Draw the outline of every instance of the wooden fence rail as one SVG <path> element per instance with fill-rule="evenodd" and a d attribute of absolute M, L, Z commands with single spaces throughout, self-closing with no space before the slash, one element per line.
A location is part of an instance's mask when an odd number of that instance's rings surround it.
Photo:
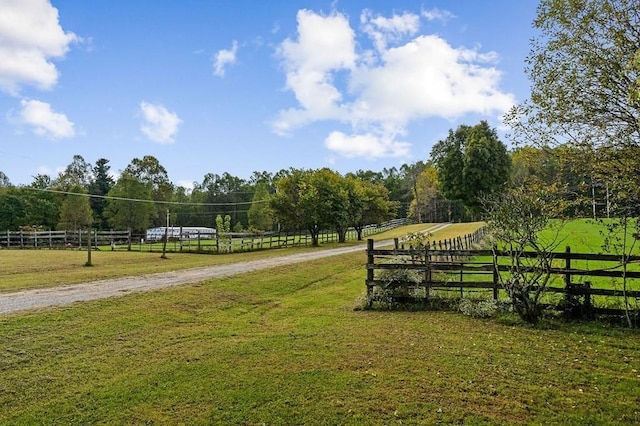
<path fill-rule="evenodd" d="M 421 295 L 415 299 L 428 298 L 432 290 L 455 290 L 459 292 L 483 290 L 491 291 L 493 299 L 498 300 L 504 291 L 500 283 L 500 274 L 510 271 L 509 262 L 513 253 L 508 251 L 494 250 L 471 250 L 465 249 L 439 250 L 439 244 L 430 245 L 438 248 L 404 249 L 397 246 L 393 249 L 375 249 L 373 240 L 369 239 L 367 250 L 367 276 L 366 283 L 368 300 L 375 301 L 375 288 L 384 288 L 390 284 L 388 278 L 380 279 L 378 275 L 385 270 L 408 270 L 418 272 L 422 278 L 420 282 L 396 282 L 393 286 L 414 289 L 422 289 Z M 559 277 L 564 285 L 549 285 L 545 291 L 552 294 L 562 294 L 566 300 L 569 296 L 583 298 L 583 304 L 595 314 L 624 314 L 623 310 L 604 306 L 594 307 L 593 302 L 594 296 L 600 296 L 618 298 L 612 305 L 624 305 L 620 299 L 622 297 L 640 304 L 640 273 L 637 269 L 622 271 L 620 256 L 607 254 L 572 253 L 569 247 L 564 251 L 551 253 L 553 266 L 543 271 Z M 594 286 L 594 282 L 583 279 L 587 277 L 606 278 L 620 281 L 625 277 L 631 285 L 624 289 L 619 286 L 604 285 Z M 539 255 L 535 252 L 524 252 L 521 257 L 533 258 Z M 628 256 L 627 262 L 640 262 L 640 256 Z M 523 268 L 523 272 L 539 272 L 541 268 Z M 579 277 L 581 282 L 575 282 L 574 277 Z M 497 262 L 492 261 L 495 255 Z"/>
<path fill-rule="evenodd" d="M 86 246 L 89 231 L 85 230 L 79 230 L 77 231 L 5 231 L 0 233 L 0 248 L 18 249 L 39 248 L 47 248 L 49 249 L 60 248 L 81 247 Z M 131 235 L 128 231 L 98 231 L 92 230 L 91 240 L 93 246 L 119 244 L 126 244 L 130 241 Z"/>
<path fill-rule="evenodd" d="M 280 232 L 256 234 L 246 233 L 222 233 L 218 234 L 206 233 L 198 234 L 193 238 L 169 239 L 166 246 L 167 252 L 224 253 L 299 246 L 308 246 L 312 244 L 311 236 L 304 230 L 294 232 Z M 80 231 L 0 231 L 0 248 L 18 249 L 67 248 L 79 248 L 86 247 L 88 230 Z M 146 240 L 146 235 L 133 235 L 127 231 L 92 231 L 91 239 L 94 247 L 106 246 L 113 250 L 122 251 L 129 250 L 151 252 L 163 252 L 162 242 Z M 406 219 L 396 219 L 382 223 L 363 226 L 360 235 L 364 238 L 372 234 L 382 232 L 412 222 Z M 326 230 L 319 233 L 319 243 L 338 242 L 338 236 L 335 232 Z M 346 240 L 356 240 L 358 233 L 354 228 L 350 228 L 346 235 Z"/>

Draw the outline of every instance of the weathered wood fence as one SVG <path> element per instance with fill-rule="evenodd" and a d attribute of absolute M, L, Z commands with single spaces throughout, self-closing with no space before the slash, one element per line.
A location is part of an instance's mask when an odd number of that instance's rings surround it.
<path fill-rule="evenodd" d="M 482 226 L 473 232 L 465 235 L 436 241 L 429 241 L 425 248 L 428 250 L 446 250 L 444 251 L 453 250 L 464 250 L 471 249 L 473 245 L 481 242 L 488 232 L 486 226 Z M 405 242 L 400 239 L 395 239 L 395 248 L 412 248 Z"/>
<path fill-rule="evenodd" d="M 224 233 L 216 234 L 208 233 L 198 234 L 191 238 L 183 238 L 169 239 L 166 246 L 167 252 L 221 253 L 238 252 L 287 247 L 308 246 L 313 243 L 310 234 L 305 231 L 292 231 L 294 232 L 250 233 Z M 88 237 L 86 229 L 77 231 L 0 231 L 0 248 L 19 249 L 46 249 L 81 248 L 86 247 Z M 163 242 L 145 240 L 146 235 L 133 235 L 127 231 L 98 231 L 92 230 L 91 240 L 94 247 L 106 247 L 110 250 L 122 251 L 129 250 L 151 252 L 163 252 Z M 364 226 L 361 231 L 362 238 L 413 222 L 407 219 L 396 219 L 382 223 Z M 334 231 L 326 230 L 319 233 L 319 243 L 338 242 L 338 236 Z M 346 240 L 355 240 L 358 232 L 353 228 L 349 228 L 346 235 Z"/>
<path fill-rule="evenodd" d="M 242 252 L 258 250 L 290 247 L 309 246 L 313 243 L 311 236 L 306 230 L 299 231 L 260 233 L 233 233 L 205 234 L 202 239 L 197 233 L 194 238 L 182 239 L 174 239 L 169 241 L 166 248 L 168 252 L 221 253 Z M 373 224 L 364 226 L 361 231 L 362 238 L 413 222 L 407 219 L 395 219 L 379 224 Z M 134 236 L 132 250 L 152 252 L 162 252 L 162 243 L 143 242 L 144 236 Z M 338 234 L 331 230 L 324 230 L 319 233 L 318 240 L 320 244 L 338 242 Z M 353 228 L 348 228 L 346 235 L 346 241 L 357 239 L 357 231 Z"/>
<path fill-rule="evenodd" d="M 440 249 L 440 244 L 418 249 L 396 247 L 392 249 L 375 249 L 373 240 L 369 239 L 367 249 L 366 282 L 368 301 L 376 301 L 376 290 L 390 286 L 388 279 L 382 280 L 378 277 L 383 270 L 409 270 L 418 272 L 421 278 L 419 282 L 397 282 L 392 284 L 397 288 L 409 289 L 413 299 L 418 302 L 429 298 L 433 291 L 457 291 L 462 296 L 466 293 L 484 291 L 496 300 L 507 294 L 500 283 L 500 275 L 509 272 L 509 263 L 513 254 L 509 251 L 491 250 Z M 546 289 L 546 293 L 562 295 L 561 300 L 557 307 L 567 308 L 566 300 L 580 298 L 580 309 L 588 314 L 603 314 L 622 315 L 625 311 L 621 307 L 625 306 L 624 299 L 631 301 L 637 310 L 640 303 L 640 270 L 622 270 L 620 256 L 607 254 L 573 253 L 568 246 L 564 252 L 555 252 L 551 254 L 553 260 L 551 268 L 546 271 L 556 277 Z M 524 252 L 522 257 L 535 258 L 539 254 L 535 252 Z M 640 256 L 629 256 L 627 262 L 640 262 Z M 541 269 L 531 267 L 527 272 L 535 272 Z M 622 286 L 622 279 L 627 279 L 627 287 Z"/>
<path fill-rule="evenodd" d="M 80 230 L 76 231 L 7 231 L 0 233 L 0 247 L 12 249 L 46 248 L 51 249 L 74 248 L 81 248 L 87 244 L 88 238 L 88 230 Z M 131 238 L 131 234 L 127 231 L 98 231 L 92 230 L 90 238 L 94 247 L 102 245 L 107 246 L 116 245 L 127 245 Z"/>

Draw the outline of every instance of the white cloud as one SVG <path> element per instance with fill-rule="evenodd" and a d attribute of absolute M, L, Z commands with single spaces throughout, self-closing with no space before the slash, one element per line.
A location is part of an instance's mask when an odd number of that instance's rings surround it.
<path fill-rule="evenodd" d="M 38 135 L 51 137 L 56 139 L 69 138 L 75 136 L 74 124 L 67 118 L 65 114 L 53 111 L 48 103 L 36 100 L 21 100 L 21 110 L 17 120 L 18 122 L 32 127 L 32 131 Z"/>
<path fill-rule="evenodd" d="M 329 134 L 325 141 L 325 146 L 330 150 L 340 154 L 348 158 L 359 157 L 371 158 L 390 157 L 405 157 L 409 155 L 409 151 L 410 143 L 396 141 L 392 138 L 387 138 L 370 133 L 347 135 L 338 131 L 334 131 Z"/>
<path fill-rule="evenodd" d="M 144 101 L 140 103 L 140 108 L 144 122 L 141 125 L 141 131 L 151 140 L 163 144 L 169 144 L 173 143 L 179 126 L 182 122 L 175 113 L 170 112 L 162 105 L 151 104 Z"/>
<path fill-rule="evenodd" d="M 448 11 L 435 8 L 431 9 L 422 11 L 421 15 L 430 21 L 436 20 L 440 21 L 444 23 L 448 22 L 450 19 L 457 18 L 454 14 Z"/>
<path fill-rule="evenodd" d="M 419 30 L 420 16 L 406 12 L 401 15 L 394 14 L 390 19 L 379 15 L 375 17 L 370 10 L 365 10 L 361 15 L 361 23 L 363 27 L 363 31 L 372 39 L 378 51 L 384 51 L 389 43 L 402 39 L 402 37 L 415 34 Z"/>
<path fill-rule="evenodd" d="M 0 89 L 13 95 L 17 95 L 22 85 L 31 85 L 41 89 L 50 89 L 57 83 L 58 72 L 51 60 L 64 57 L 71 43 L 81 40 L 73 33 L 64 31 L 58 21 L 58 10 L 52 6 L 48 0 L 1 0 L 0 5 Z"/>
<path fill-rule="evenodd" d="M 419 15 L 406 12 L 401 15 L 395 14 L 388 18 L 365 11 L 360 16 L 361 32 L 372 40 L 376 50 L 356 49 L 363 44 L 358 42 L 346 16 L 336 12 L 329 16 L 324 16 L 302 9 L 298 14 L 298 36 L 296 40 L 285 39 L 278 49 L 286 75 L 286 88 L 295 94 L 298 106 L 281 110 L 271 127 L 276 134 L 287 134 L 300 127 L 319 121 L 332 121 L 351 124 L 351 135 L 333 131 L 325 140 L 326 148 L 345 156 L 408 156 L 409 144 L 396 138 L 406 135 L 407 126 L 412 121 L 436 117 L 454 119 L 469 114 L 495 116 L 506 112 L 515 102 L 514 96 L 501 90 L 499 86 L 502 74 L 495 66 L 500 56 L 494 52 L 481 52 L 480 47 L 454 47 L 437 35 L 420 33 L 420 20 L 453 17 L 450 13 L 438 10 L 424 11 Z M 342 88 L 336 81 L 341 78 L 348 83 Z"/>
<path fill-rule="evenodd" d="M 229 50 L 221 50 L 216 53 L 214 63 L 214 74 L 220 77 L 224 77 L 227 65 L 228 66 L 236 63 L 236 57 L 238 49 L 238 43 L 234 40 L 232 44 L 232 48 Z"/>
<path fill-rule="evenodd" d="M 404 127 L 409 120 L 432 117 L 456 118 L 468 113 L 491 115 L 494 111 L 506 112 L 515 102 L 513 96 L 498 90 L 501 74 L 498 69 L 485 65 L 488 60 L 495 59 L 495 55 L 480 53 L 474 50 L 452 47 L 443 39 L 434 35 L 418 36 L 404 45 L 386 50 L 382 56 L 382 65 L 375 67 L 361 66 L 353 73 L 350 88 L 352 93 L 357 97 L 358 103 L 354 104 L 353 117 L 356 122 L 369 121 Z"/>
<path fill-rule="evenodd" d="M 345 114 L 339 103 L 343 96 L 333 83 L 333 73 L 354 68 L 356 59 L 354 33 L 345 17 L 339 14 L 333 14 L 329 16 L 322 16 L 306 10 L 300 10 L 297 15 L 298 25 L 298 40 L 286 39 L 279 47 L 278 54 L 282 58 L 286 72 L 286 88 L 294 92 L 300 107 L 283 111 L 274 124 L 274 131 L 280 134 L 286 134 L 292 129 L 320 119 L 338 119 Z"/>

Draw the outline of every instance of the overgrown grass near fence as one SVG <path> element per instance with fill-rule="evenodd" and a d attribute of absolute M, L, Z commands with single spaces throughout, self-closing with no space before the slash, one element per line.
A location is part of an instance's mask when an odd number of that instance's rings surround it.
<path fill-rule="evenodd" d="M 364 252 L 144 294 L 0 317 L 0 423 L 7 425 L 38 424 L 331 424 L 350 425 L 373 424 L 636 424 L 640 422 L 638 357 L 640 341 L 635 331 L 607 328 L 597 324 L 551 324 L 543 328 L 493 320 L 480 321 L 449 312 L 391 312 L 353 311 L 355 300 L 362 292 Z"/>
<path fill-rule="evenodd" d="M 599 314 L 623 315 L 626 309 L 633 310 L 636 317 L 640 314 L 640 256 L 632 257 L 624 273 L 620 257 L 602 249 L 604 225 L 587 220 L 577 220 L 565 223 L 559 239 L 561 249 L 553 254 L 551 279 L 542 302 L 558 309 L 580 309 L 584 315 Z M 507 273 L 510 255 L 506 248 L 498 246 L 497 253 L 498 270 L 494 268 L 492 250 L 471 250 L 461 249 L 457 242 L 436 241 L 426 249 L 412 250 L 407 249 L 387 250 L 373 250 L 368 266 L 367 284 L 371 303 L 391 293 L 384 290 L 385 284 L 378 276 L 391 277 L 390 271 L 412 270 L 408 280 L 397 274 L 399 281 L 406 281 L 405 285 L 393 284 L 405 301 L 423 302 L 433 296 L 451 296 L 459 298 L 491 298 L 505 302 L 509 299 L 501 284 Z M 579 249 L 596 248 L 596 252 L 579 252 L 567 245 L 574 242 Z M 624 285 L 623 276 L 627 279 Z"/>

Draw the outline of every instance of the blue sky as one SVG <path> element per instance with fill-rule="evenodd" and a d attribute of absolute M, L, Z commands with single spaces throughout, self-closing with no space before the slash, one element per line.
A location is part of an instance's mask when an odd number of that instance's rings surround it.
<path fill-rule="evenodd" d="M 78 153 L 91 163 L 106 157 L 116 175 L 134 158 L 152 154 L 166 167 L 172 182 L 188 186 L 210 172 L 248 178 L 253 171 L 329 167 L 342 173 L 364 169 L 376 170 L 427 159 L 432 145 L 460 124 L 474 124 L 483 119 L 501 130 L 500 117 L 510 106 L 527 98 L 530 86 L 523 71 L 537 5 L 537 0 L 380 1 L 376 0 L 323 1 L 173 0 L 0 0 L 0 168 L 14 184 L 28 184 L 38 172 L 56 176 Z"/>

